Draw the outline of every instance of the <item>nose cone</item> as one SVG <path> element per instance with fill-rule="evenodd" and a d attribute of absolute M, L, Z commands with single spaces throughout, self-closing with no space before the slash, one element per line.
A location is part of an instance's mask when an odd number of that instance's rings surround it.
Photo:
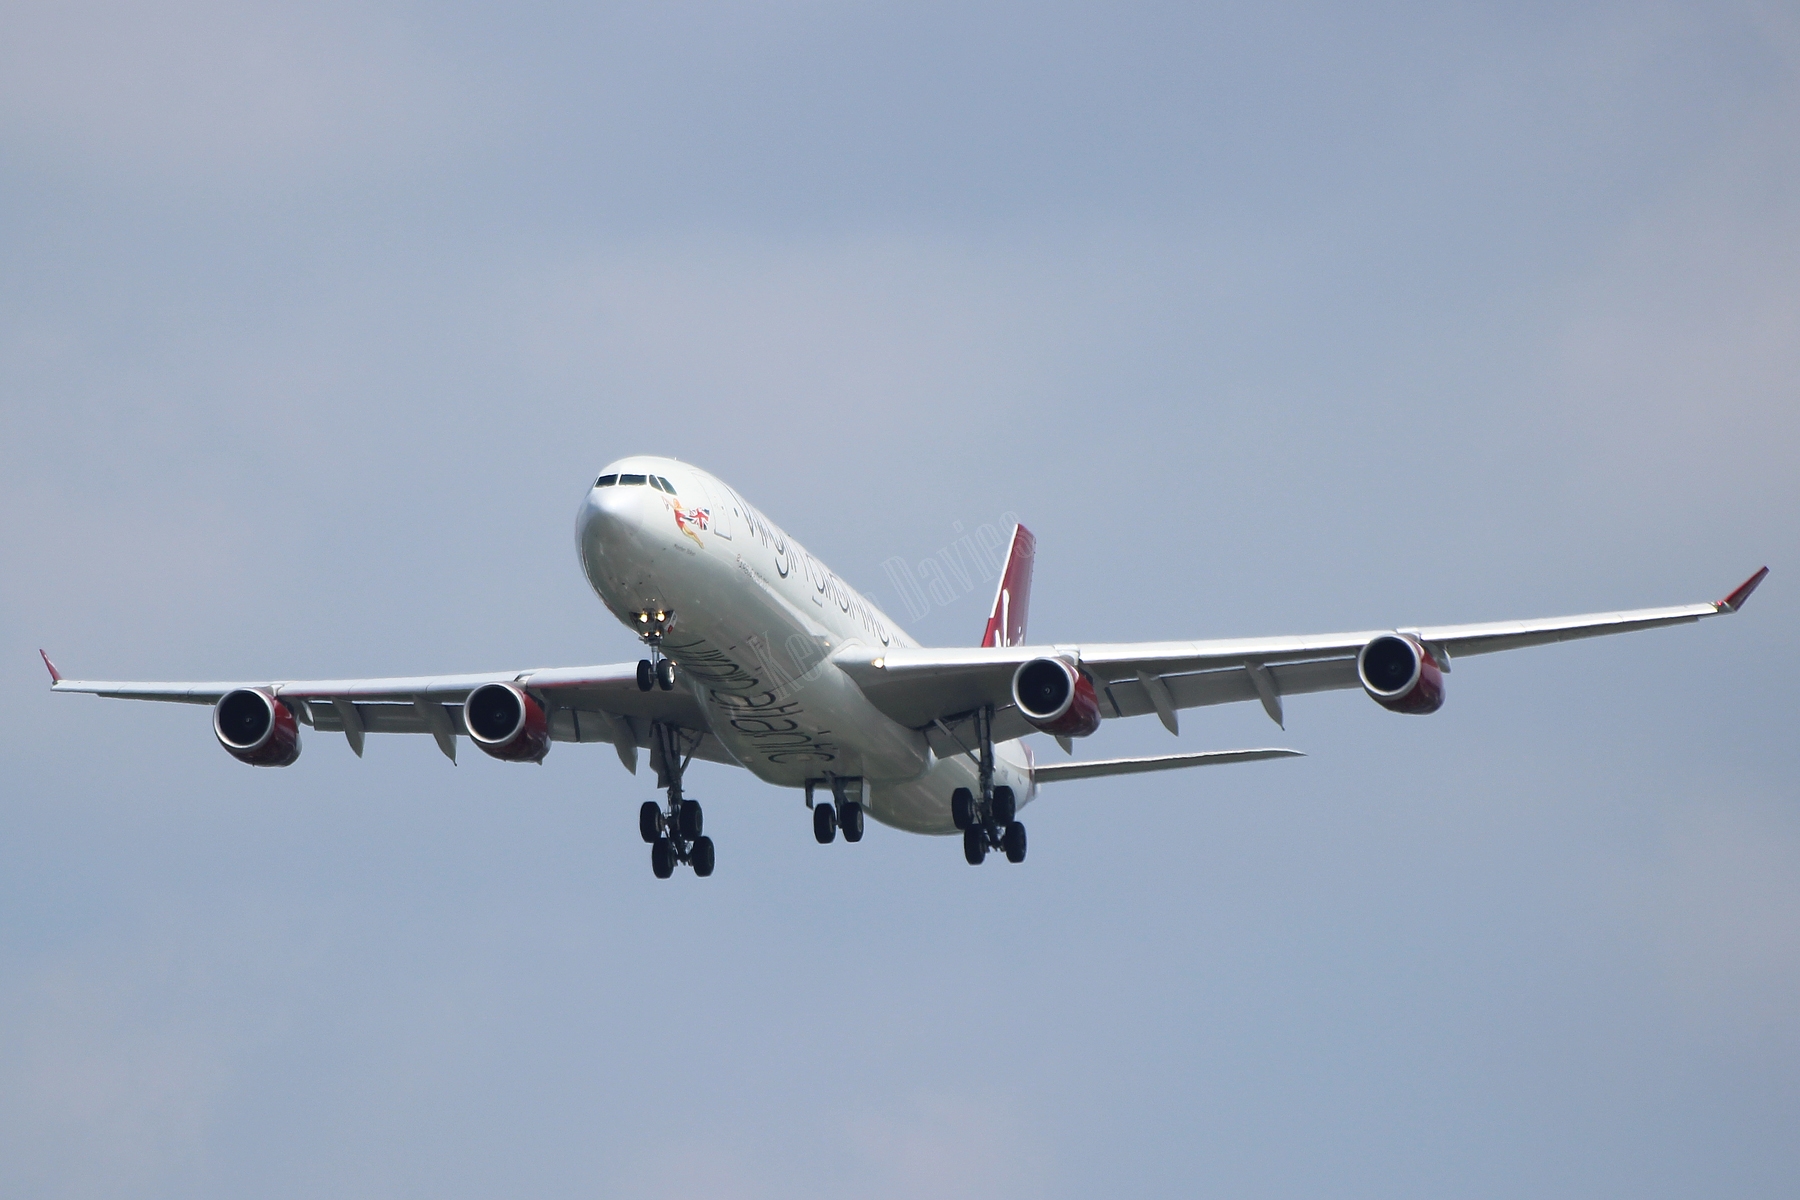
<path fill-rule="evenodd" d="M 616 485 L 591 488 L 578 511 L 576 524 L 577 546 L 585 575 L 602 598 L 615 608 L 634 599 L 649 585 L 649 576 L 665 540 L 660 531 L 667 518 L 662 493 L 644 485 Z M 616 472 L 617 466 L 607 468 L 609 473 Z"/>

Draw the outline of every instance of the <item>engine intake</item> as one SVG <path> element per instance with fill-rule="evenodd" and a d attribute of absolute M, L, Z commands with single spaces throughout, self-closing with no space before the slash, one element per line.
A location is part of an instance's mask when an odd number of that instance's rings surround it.
<path fill-rule="evenodd" d="M 1395 633 L 1376 636 L 1359 651 L 1357 662 L 1359 680 L 1370 697 L 1389 710 L 1409 714 L 1424 714 L 1437 711 L 1445 700 L 1445 688 L 1440 667 L 1429 649 L 1410 635 Z"/>
<path fill-rule="evenodd" d="M 1022 664 L 1015 673 L 1012 683 L 1012 697 L 1021 714 L 1037 729 L 1061 737 L 1086 737 L 1100 727 L 1101 716 L 1096 693 L 1090 680 L 1068 661 L 1060 658 L 1037 658 Z"/>
<path fill-rule="evenodd" d="M 464 722 L 472 739 L 480 749 L 491 756 L 504 761 L 541 763 L 551 745 L 547 717 L 540 703 L 523 689 L 513 683 L 489 683 L 472 690 L 463 704 Z"/>
<path fill-rule="evenodd" d="M 238 689 L 224 695 L 215 707 L 214 724 L 215 734 L 222 746 L 240 761 L 257 766 L 288 766 L 298 759 L 301 747 L 298 722 L 293 711 L 266 689 Z"/>

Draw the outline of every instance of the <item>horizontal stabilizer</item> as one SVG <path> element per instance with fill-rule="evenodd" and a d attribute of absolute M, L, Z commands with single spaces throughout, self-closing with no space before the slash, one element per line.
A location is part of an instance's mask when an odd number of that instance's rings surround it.
<path fill-rule="evenodd" d="M 1198 752 L 1167 755 L 1043 764 L 1033 767 L 1034 778 L 1040 783 L 1118 775 L 1200 766 L 1305 756 L 1299 751 L 1271 748 L 1249 750 Z"/>

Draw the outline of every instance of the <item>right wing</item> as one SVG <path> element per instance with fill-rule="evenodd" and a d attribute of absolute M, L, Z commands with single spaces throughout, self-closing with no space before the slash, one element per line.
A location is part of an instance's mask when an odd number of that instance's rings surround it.
<path fill-rule="evenodd" d="M 1398 631 L 1424 643 L 1445 669 L 1458 657 L 1684 623 L 1738 610 L 1767 573 L 1766 566 L 1720 601 L 1672 607 L 1477 624 L 1410 627 L 1331 634 L 1198 641 L 949 648 L 848 647 L 832 657 L 858 684 L 876 707 L 903 724 L 926 731 L 939 755 L 957 752 L 962 734 L 953 732 L 981 705 L 994 705 L 994 740 L 1022 737 L 1035 731 L 1011 702 L 1011 683 L 1018 666 L 1039 657 L 1062 657 L 1077 665 L 1095 686 L 1104 718 L 1157 714 L 1174 733 L 1176 709 L 1259 700 L 1271 718 L 1282 723 L 1281 696 L 1360 687 L 1356 656 L 1372 639 Z"/>
<path fill-rule="evenodd" d="M 105 697 L 211 705 L 238 688 L 266 689 L 289 705 L 302 723 L 322 732 L 342 732 L 359 756 L 364 733 L 432 733 L 444 753 L 454 761 L 456 735 L 467 735 L 461 704 L 474 689 L 488 683 L 513 683 L 529 691 L 544 705 L 553 741 L 613 743 L 625 765 L 635 773 L 637 747 L 656 749 L 651 726 L 658 723 L 682 732 L 682 752 L 711 761 L 736 765 L 713 735 L 698 702 L 678 675 L 676 689 L 643 691 L 638 688 L 635 663 L 461 675 L 308 681 L 173 682 L 76 681 L 63 679 L 46 657 L 55 691 L 89 693 Z"/>

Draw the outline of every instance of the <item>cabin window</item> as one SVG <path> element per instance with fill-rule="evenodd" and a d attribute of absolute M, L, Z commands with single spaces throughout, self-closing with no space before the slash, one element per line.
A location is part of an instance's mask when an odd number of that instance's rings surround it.
<path fill-rule="evenodd" d="M 594 487 L 598 488 L 614 486 L 617 482 L 619 477 L 617 474 L 607 474 L 599 477 L 596 481 Z"/>
<path fill-rule="evenodd" d="M 621 474 L 618 478 L 618 482 L 619 486 L 642 486 L 646 484 L 648 478 L 643 474 Z"/>

